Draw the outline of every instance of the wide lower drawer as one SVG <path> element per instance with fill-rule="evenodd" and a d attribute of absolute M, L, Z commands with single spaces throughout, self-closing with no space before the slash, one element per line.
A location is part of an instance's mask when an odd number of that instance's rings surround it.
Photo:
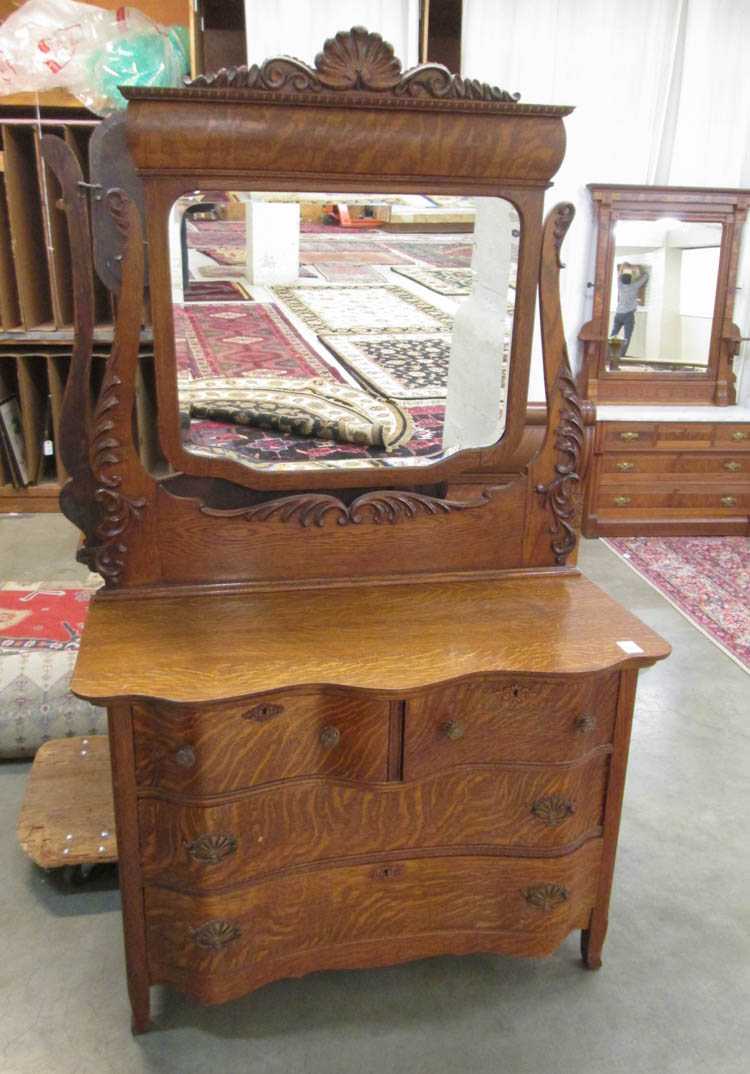
<path fill-rule="evenodd" d="M 499 676 L 432 690 L 408 702 L 405 723 L 404 754 L 404 779 L 414 779 L 458 765 L 491 762 L 524 762 L 553 763 L 570 761 L 583 756 L 596 747 L 611 741 L 616 709 L 619 677 L 616 672 L 607 675 L 574 679 L 545 679 Z"/>
<path fill-rule="evenodd" d="M 698 480 L 704 475 L 719 474 L 722 481 L 730 481 L 734 478 L 745 479 L 750 475 L 750 454 L 709 452 L 674 453 L 667 452 L 634 453 L 619 452 L 605 455 L 601 458 L 601 481 L 608 483 L 619 483 L 643 475 L 648 479 L 662 475 L 691 475 Z"/>
<path fill-rule="evenodd" d="M 188 805 L 156 799 L 141 799 L 139 806 L 142 863 L 146 882 L 158 882 L 200 891 L 214 890 L 303 864 L 392 852 L 442 848 L 481 847 L 535 854 L 569 848 L 587 837 L 600 835 L 609 754 L 598 752 L 589 762 L 564 770 L 526 766 L 504 768 L 488 765 L 435 775 L 411 784 L 393 783 L 366 787 L 331 781 L 305 781 L 256 790 L 238 800 L 212 805 Z"/>
<path fill-rule="evenodd" d="M 206 1002 L 220 1002 L 284 976 L 299 976 L 314 970 L 394 963 L 434 954 L 491 951 L 522 955 L 546 955 L 556 948 L 571 929 L 586 927 L 596 896 L 602 841 L 594 839 L 572 855 L 547 860 L 453 856 L 420 858 L 306 871 L 255 884 L 229 895 L 194 896 L 154 887 L 144 889 L 150 981 L 172 983 Z"/>
<path fill-rule="evenodd" d="M 630 484 L 616 487 L 601 485 L 597 492 L 595 508 L 600 512 L 615 513 L 651 508 L 698 508 L 715 515 L 750 513 L 750 485 L 730 485 L 723 487 L 701 488 L 694 486 L 650 488 Z"/>
<path fill-rule="evenodd" d="M 138 784 L 170 792 L 199 795 L 221 794 L 276 780 L 309 775 L 326 775 L 366 781 L 387 779 L 390 726 L 390 707 L 387 701 L 354 698 L 344 692 L 311 691 L 286 695 L 276 694 L 239 703 L 202 707 L 135 704 L 133 710 L 136 776 Z"/>

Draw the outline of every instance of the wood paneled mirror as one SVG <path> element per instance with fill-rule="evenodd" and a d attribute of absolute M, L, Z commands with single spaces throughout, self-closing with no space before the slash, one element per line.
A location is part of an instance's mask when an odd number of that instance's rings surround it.
<path fill-rule="evenodd" d="M 596 209 L 597 237 L 592 318 L 579 333 L 584 347 L 584 389 L 590 399 L 603 403 L 669 403 L 730 405 L 736 401 L 732 365 L 741 334 L 733 319 L 737 265 L 742 230 L 750 198 L 746 191 L 667 187 L 592 185 L 588 186 Z"/>

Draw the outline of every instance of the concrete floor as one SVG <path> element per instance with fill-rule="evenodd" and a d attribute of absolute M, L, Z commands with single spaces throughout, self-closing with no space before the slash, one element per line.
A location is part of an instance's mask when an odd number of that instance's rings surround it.
<path fill-rule="evenodd" d="M 579 968 L 577 933 L 548 961 L 526 961 L 483 956 L 438 959 L 373 971 L 317 974 L 298 981 L 280 982 L 225 1007 L 200 1009 L 167 990 L 152 989 L 158 1028 L 138 1040 L 130 1036 L 117 889 L 109 876 L 67 891 L 55 874 L 45 875 L 24 858 L 15 841 L 15 822 L 29 765 L 10 761 L 0 765 L 0 810 L 5 820 L 0 837 L 0 922 L 0 1074 L 275 1074 L 475 1074 L 745 1074 L 749 1063 L 748 822 L 748 676 L 599 542 L 586 542 L 580 559 L 584 572 L 674 644 L 674 656 L 642 674 L 604 968 L 593 975 Z M 4 577 L 38 577 L 39 557 L 44 557 L 51 578 L 70 566 L 75 537 L 61 518 L 0 520 L 0 559 Z"/>

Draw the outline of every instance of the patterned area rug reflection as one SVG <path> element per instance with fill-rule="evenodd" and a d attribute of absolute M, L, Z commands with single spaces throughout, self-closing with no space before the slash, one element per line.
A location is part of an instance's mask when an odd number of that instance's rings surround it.
<path fill-rule="evenodd" d="M 451 339 L 449 332 L 440 334 L 399 336 L 395 335 L 321 336 L 322 341 L 361 382 L 379 394 L 400 403 L 419 401 L 424 404 L 441 402 L 446 398 Z"/>
<path fill-rule="evenodd" d="M 450 242 L 432 241 L 421 236 L 420 241 L 404 241 L 392 242 L 392 249 L 397 252 L 413 258 L 435 268 L 470 268 L 474 248 L 471 242 Z"/>
<path fill-rule="evenodd" d="M 744 537 L 682 537 L 652 538 L 638 537 L 634 538 L 608 538 L 605 543 L 742 667 L 750 673 L 750 542 Z"/>
<path fill-rule="evenodd" d="M 460 268 L 456 269 L 437 269 L 405 268 L 394 267 L 394 271 L 439 294 L 450 296 L 467 296 L 471 294 L 473 286 L 474 274 L 473 270 Z"/>
<path fill-rule="evenodd" d="M 337 380 L 344 380 L 336 370 L 321 359 L 290 323 L 277 306 L 267 303 L 248 302 L 240 305 L 233 304 L 197 307 L 174 307 L 176 348 L 178 373 L 194 378 L 217 376 L 238 376 L 257 373 L 304 377 L 330 376 Z"/>
<path fill-rule="evenodd" d="M 262 303 L 247 303 L 239 305 L 175 307 L 175 328 L 178 371 L 183 379 L 272 373 L 292 377 L 326 377 L 339 381 L 346 380 L 331 357 L 331 364 L 324 362 L 297 332 L 276 306 Z M 242 460 L 269 468 L 282 463 L 316 466 L 348 459 L 351 465 L 385 465 L 389 459 L 436 453 L 442 442 L 443 404 L 408 406 L 415 427 L 411 441 L 387 455 L 382 449 L 353 445 L 333 444 L 329 441 L 276 434 L 269 435 L 267 431 L 214 422 L 192 422 L 188 441 L 203 451 L 213 454 L 229 453 Z"/>
<path fill-rule="evenodd" d="M 185 302 L 211 302 L 234 301 L 250 301 L 250 295 L 244 285 L 238 282 L 230 280 L 218 280 L 212 281 L 205 280 L 201 281 L 190 281 L 185 296 Z"/>
<path fill-rule="evenodd" d="M 274 288 L 274 292 L 282 302 L 316 332 L 352 335 L 369 332 L 405 333 L 432 332 L 449 329 L 452 325 L 452 317 L 433 305 L 418 298 L 404 288 L 385 284 L 381 286 L 310 286 Z"/>

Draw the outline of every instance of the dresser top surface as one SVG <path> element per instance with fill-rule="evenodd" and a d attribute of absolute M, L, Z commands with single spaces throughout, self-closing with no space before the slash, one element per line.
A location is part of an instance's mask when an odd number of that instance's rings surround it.
<path fill-rule="evenodd" d="M 750 406 L 700 406 L 608 404 L 596 406 L 597 421 L 651 421 L 684 423 L 688 422 L 709 423 L 733 423 L 750 422 Z"/>
<path fill-rule="evenodd" d="M 574 574 L 478 581 L 236 593 L 232 594 L 95 600 L 89 614 L 71 688 L 77 695 L 98 702 L 130 698 L 150 698 L 182 703 L 207 703 L 302 686 L 336 686 L 397 695 L 431 685 L 494 672 L 544 675 L 587 674 L 611 668 L 645 666 L 670 654 L 666 642 L 585 578 Z"/>

